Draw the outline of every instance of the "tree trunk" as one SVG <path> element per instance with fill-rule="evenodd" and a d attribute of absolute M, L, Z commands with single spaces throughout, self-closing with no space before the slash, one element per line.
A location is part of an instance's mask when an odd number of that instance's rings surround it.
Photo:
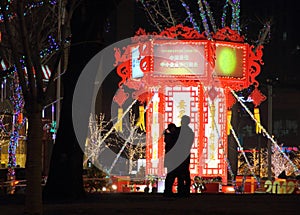
<path fill-rule="evenodd" d="M 50 200 L 67 199 L 71 200 L 74 199 L 78 199 L 84 197 L 83 181 L 82 177 L 83 165 L 83 153 L 77 141 L 73 128 L 70 108 L 66 96 L 66 100 L 63 101 L 61 114 L 63 117 L 61 118 L 56 140 L 53 149 L 50 165 L 49 173 L 46 185 L 44 189 L 44 198 Z"/>
<path fill-rule="evenodd" d="M 47 199 L 75 199 L 82 198 L 84 194 L 82 174 L 83 170 L 83 153 L 77 140 L 74 131 L 72 119 L 72 97 L 76 82 L 76 78 L 75 77 L 77 72 L 71 63 L 69 69 L 73 72 L 72 76 L 67 72 L 63 80 L 64 86 L 64 99 L 62 103 L 61 116 L 56 138 L 52 152 L 49 173 L 46 185 L 44 189 L 44 197 Z M 70 58 L 72 60 L 72 48 Z"/>
<path fill-rule="evenodd" d="M 26 170 L 27 188 L 26 186 L 25 208 L 25 214 L 36 214 L 34 215 L 42 214 L 42 190 L 41 186 L 42 160 L 42 155 L 41 157 L 42 151 L 42 127 L 41 112 L 33 112 L 28 115 L 28 125 L 27 148 Z"/>
<path fill-rule="evenodd" d="M 72 114 L 72 102 L 74 90 L 80 73 L 92 57 L 100 51 L 104 47 L 103 40 L 103 35 L 104 23 L 109 13 L 116 5 L 118 1 L 108 1 L 90 0 L 83 2 L 80 7 L 75 10 L 71 22 L 72 42 L 73 46 L 71 46 L 70 51 L 68 68 L 63 77 L 63 84 L 64 88 L 61 115 L 57 136 L 53 150 L 50 165 L 49 174 L 46 185 L 44 189 L 44 197 L 48 199 L 77 199 L 84 196 L 83 181 L 82 177 L 83 167 L 83 152 L 79 145 L 73 129 Z M 86 124 L 86 134 L 88 131 L 88 122 L 81 122 Z"/>

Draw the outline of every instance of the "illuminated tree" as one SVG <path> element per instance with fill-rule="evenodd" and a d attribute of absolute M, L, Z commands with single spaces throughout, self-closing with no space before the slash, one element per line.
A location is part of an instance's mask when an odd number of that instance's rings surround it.
<path fill-rule="evenodd" d="M 142 6 L 145 11 L 150 23 L 160 31 L 162 31 L 164 28 L 174 26 L 179 24 L 186 25 L 192 25 L 193 28 L 199 32 L 204 32 L 205 30 L 208 36 L 212 32 L 217 32 L 217 24 L 214 17 L 209 3 L 205 0 L 194 1 L 186 0 L 174 1 L 166 0 L 168 1 L 158 0 L 139 0 L 139 2 Z M 219 2 L 214 5 L 219 7 L 223 4 L 222 14 L 216 11 L 217 16 L 221 18 L 221 27 L 224 27 L 230 25 L 232 30 L 236 30 L 240 31 L 239 21 L 240 7 L 240 0 L 229 1 Z M 230 8 L 231 10 L 232 20 L 227 19 L 227 11 L 228 13 Z"/>
<path fill-rule="evenodd" d="M 247 157 L 249 160 L 250 164 L 254 165 L 249 167 L 247 163 L 241 153 L 240 153 L 238 157 L 239 163 L 238 170 L 238 174 L 241 175 L 245 174 L 246 175 L 251 175 L 251 173 L 250 169 L 253 169 L 253 172 L 257 175 L 261 177 L 266 177 L 268 176 L 267 171 L 268 167 L 267 158 L 267 150 L 265 149 L 261 149 L 259 154 L 259 150 L 254 153 L 254 151 L 246 153 Z M 260 155 L 260 160 L 259 158 Z"/>
<path fill-rule="evenodd" d="M 272 151 L 272 165 L 271 167 L 273 175 L 276 179 L 281 173 L 285 172 L 287 176 L 296 176 L 295 168 L 299 168 L 300 166 L 299 151 L 284 152 L 274 147 Z M 246 175 L 251 175 L 250 169 L 253 169 L 256 175 L 260 175 L 260 177 L 264 178 L 268 177 L 268 153 L 267 149 L 261 149 L 260 155 L 259 155 L 258 151 L 254 153 L 254 150 L 250 150 L 253 152 L 247 152 L 246 154 L 249 161 L 252 166 L 248 165 L 241 153 L 240 153 L 238 157 L 239 163 L 238 174 L 241 175 L 245 174 Z M 260 156 L 260 164 L 259 161 L 259 156 Z M 284 154 L 282 154 L 285 153 L 285 157 Z"/>
<path fill-rule="evenodd" d="M 272 163 L 272 171 L 276 179 L 284 170 L 287 173 L 293 173 L 293 167 L 289 161 L 289 160 L 282 154 L 286 152 L 281 152 L 280 149 L 276 148 L 273 148 L 272 159 L 271 157 Z"/>
<path fill-rule="evenodd" d="M 66 11 L 66 0 L 57 2 L 53 0 L 43 1 L 32 1 L 22 0 L 16 1 L 9 0 L 5 1 L 1 1 L 1 39 L 1 57 L 8 66 L 8 71 L 15 71 L 18 76 L 18 84 L 23 92 L 19 92 L 18 97 L 21 93 L 24 100 L 24 114 L 28 121 L 26 172 L 27 185 L 26 190 L 25 212 L 28 214 L 42 214 L 42 196 L 41 179 L 42 165 L 41 161 L 42 143 L 42 108 L 51 101 L 55 83 L 56 72 L 60 63 L 65 64 L 61 57 L 65 56 L 66 46 L 68 42 L 71 14 L 76 5 L 74 1 L 70 1 L 68 9 Z M 52 73 L 48 82 L 43 82 L 43 72 L 42 66 L 46 64 L 51 68 Z"/>
<path fill-rule="evenodd" d="M 18 76 L 16 72 L 14 72 L 13 77 L 14 78 L 10 80 L 10 84 L 11 94 L 9 98 L 9 99 L 13 107 L 12 118 L 12 127 L 9 133 L 10 139 L 8 149 L 8 179 L 11 180 L 15 180 L 15 172 L 14 168 L 15 168 L 17 164 L 16 161 L 16 150 L 19 143 L 20 133 L 20 131 L 24 125 L 25 121 L 23 117 L 24 100 L 22 95 L 22 91 L 18 81 Z M 13 185 L 9 190 L 8 193 L 9 193 L 13 194 L 15 189 L 14 184 Z"/>
<path fill-rule="evenodd" d="M 99 114 L 98 118 L 92 115 L 91 114 L 89 121 L 89 134 L 86 142 L 85 151 L 86 158 L 84 163 L 86 163 L 88 160 L 98 167 L 104 168 L 100 162 L 101 158 L 101 154 L 104 150 L 109 149 L 115 152 L 116 157 L 114 158 L 115 162 L 113 162 L 110 168 L 110 172 L 113 169 L 115 164 L 118 160 L 120 156 L 125 157 L 128 161 L 128 172 L 131 173 L 135 164 L 134 163 L 138 158 L 142 158 L 144 154 L 145 136 L 144 132 L 141 132 L 135 125 L 135 116 L 130 109 L 129 114 L 129 122 L 127 119 L 123 126 L 123 131 L 120 133 L 115 130 L 112 126 L 112 121 L 106 122 L 104 114 Z"/>
<path fill-rule="evenodd" d="M 126 134 L 127 132 L 128 137 L 126 141 L 128 141 L 125 152 L 129 162 L 129 167 L 128 171 L 130 175 L 131 174 L 133 170 L 134 164 L 135 166 L 134 161 L 140 158 L 142 158 L 145 153 L 145 147 L 144 149 L 145 143 L 145 133 L 135 126 L 136 123 L 135 116 L 130 110 L 129 119 L 129 123 L 125 123 L 124 128 Z M 130 136 L 130 134 L 132 130 L 132 134 Z"/>
<path fill-rule="evenodd" d="M 268 177 L 268 153 L 267 149 L 261 149 L 261 157 L 260 172 L 260 176 L 262 177 L 266 177 L 264 178 Z"/>
<path fill-rule="evenodd" d="M 5 139 L 6 141 L 9 137 L 9 133 L 8 131 L 9 129 L 7 127 L 8 124 L 4 122 L 4 119 L 6 114 L 1 113 L 0 118 L 0 147 L 4 147 L 3 146 L 5 142 Z"/>
<path fill-rule="evenodd" d="M 99 158 L 104 150 L 110 146 L 110 142 L 117 142 L 112 140 L 114 139 L 110 137 L 106 137 L 107 131 L 108 133 L 111 127 L 111 121 L 109 121 L 109 122 L 105 120 L 105 116 L 102 112 L 97 116 L 95 116 L 91 114 L 89 120 L 89 132 L 85 147 L 85 153 L 86 157 L 84 163 L 86 163 L 89 161 L 93 164 L 98 167 L 101 167 L 101 163 L 99 162 Z"/>
<path fill-rule="evenodd" d="M 200 0 L 196 1 L 186 0 L 173 1 L 167 0 L 138 0 L 139 4 L 145 12 L 149 22 L 154 28 L 160 32 L 167 28 L 178 25 L 179 24 L 192 27 L 200 33 L 204 32 L 208 38 L 211 38 L 211 34 L 217 32 L 218 28 L 223 28 L 228 26 L 233 30 L 237 30 L 240 34 L 242 30 L 246 30 L 246 23 L 241 23 L 240 18 L 240 14 L 241 10 L 240 5 L 240 0 L 209 1 L 205 0 Z M 269 40 L 270 34 L 270 30 L 271 20 L 266 20 L 256 40 L 250 42 L 255 45 L 255 49 Z"/>

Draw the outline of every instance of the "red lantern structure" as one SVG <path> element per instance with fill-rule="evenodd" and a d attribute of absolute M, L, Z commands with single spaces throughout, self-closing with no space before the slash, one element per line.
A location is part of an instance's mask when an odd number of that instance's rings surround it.
<path fill-rule="evenodd" d="M 253 51 L 254 47 L 244 42 L 244 38 L 234 31 L 227 27 L 221 29 L 209 39 L 192 28 L 179 25 L 164 30 L 160 34 L 155 33 L 149 34 L 140 29 L 132 39 L 132 44 L 125 48 L 123 53 L 117 48 L 115 53 L 117 72 L 122 79 L 118 86 L 122 89 L 123 85 L 135 90 L 134 97 L 139 100 L 148 104 L 146 114 L 146 175 L 164 176 L 166 172 L 164 165 L 164 142 L 161 134 L 169 122 L 173 122 L 179 127 L 181 115 L 189 115 L 191 119 L 190 125 L 195 133 L 195 139 L 191 154 L 191 163 L 190 168 L 192 177 L 197 175 L 204 177 L 221 177 L 223 182 L 227 183 L 227 137 L 230 125 L 231 107 L 236 101 L 230 90 L 240 91 L 251 85 L 255 86 L 253 102 L 257 107 L 265 98 L 257 88 L 259 84 L 255 78 L 260 72 L 260 65 L 262 65 L 262 45 Z M 122 100 L 117 98 L 120 93 L 115 95 L 115 101 Z"/>

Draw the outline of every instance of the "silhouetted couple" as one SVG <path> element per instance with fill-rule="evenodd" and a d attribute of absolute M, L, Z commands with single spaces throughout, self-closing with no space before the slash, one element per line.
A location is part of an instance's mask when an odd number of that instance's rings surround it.
<path fill-rule="evenodd" d="M 172 188 L 175 180 L 177 178 L 178 185 L 177 188 L 177 192 L 179 196 L 188 196 L 190 193 L 190 189 L 191 183 L 189 167 L 190 161 L 190 152 L 193 144 L 194 138 L 194 133 L 192 129 L 188 126 L 190 122 L 190 117 L 185 115 L 181 119 L 181 127 L 176 127 L 175 123 L 169 123 L 168 128 L 164 131 L 165 151 L 165 167 L 167 167 L 167 174 L 165 182 L 165 187 L 164 196 L 173 196 Z"/>

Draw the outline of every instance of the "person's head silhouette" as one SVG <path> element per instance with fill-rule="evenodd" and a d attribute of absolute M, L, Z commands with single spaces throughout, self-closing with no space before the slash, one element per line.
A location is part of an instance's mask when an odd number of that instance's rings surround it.
<path fill-rule="evenodd" d="M 190 122 L 190 117 L 186 115 L 183 115 L 181 119 L 181 125 L 183 126 L 187 126 Z"/>
<path fill-rule="evenodd" d="M 176 129 L 176 125 L 174 123 L 170 123 L 169 125 L 168 123 L 168 128 L 166 128 L 170 131 L 175 131 Z"/>

